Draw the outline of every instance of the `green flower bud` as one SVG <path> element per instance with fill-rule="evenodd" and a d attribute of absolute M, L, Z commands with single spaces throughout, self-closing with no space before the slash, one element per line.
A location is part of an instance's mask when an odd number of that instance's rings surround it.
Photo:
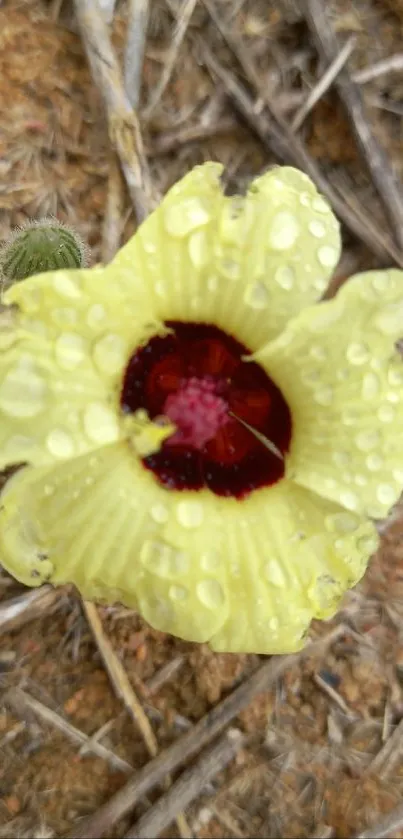
<path fill-rule="evenodd" d="M 36 274 L 61 269 L 71 269 L 83 267 L 87 264 L 87 249 L 78 234 L 55 219 L 49 218 L 30 222 L 24 227 L 13 232 L 9 241 L 5 244 L 0 252 L 0 276 L 5 287 Z"/>

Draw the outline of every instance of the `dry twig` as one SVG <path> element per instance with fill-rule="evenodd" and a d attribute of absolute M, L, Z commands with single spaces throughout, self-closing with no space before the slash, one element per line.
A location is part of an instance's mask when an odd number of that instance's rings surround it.
<path fill-rule="evenodd" d="M 353 130 L 360 153 L 369 170 L 374 184 L 381 199 L 393 230 L 399 247 L 403 249 L 403 192 L 391 167 L 385 152 L 381 147 L 372 132 L 365 111 L 364 105 L 359 87 L 354 83 L 345 67 L 336 78 L 335 83 Z M 327 19 L 325 4 L 320 0 L 302 0 L 301 7 L 320 54 L 326 61 L 333 61 L 339 51 L 337 39 Z"/>
<path fill-rule="evenodd" d="M 353 52 L 356 41 L 356 36 L 351 36 L 346 42 L 317 83 L 310 92 L 302 105 L 298 110 L 294 116 L 291 123 L 291 129 L 295 131 L 299 130 L 304 121 L 317 102 L 321 99 L 333 83 Z"/>
<path fill-rule="evenodd" d="M 181 125 L 166 132 L 158 134 L 153 140 L 149 150 L 150 155 L 156 156 L 169 153 L 188 143 L 204 140 L 222 134 L 226 134 L 234 131 L 237 126 L 237 121 L 232 117 L 221 117 L 220 119 L 207 123 L 201 121 L 192 125 Z"/>
<path fill-rule="evenodd" d="M 122 176 L 117 156 L 115 152 L 111 149 L 109 157 L 109 167 L 107 193 L 107 198 L 103 222 L 101 259 L 104 264 L 108 264 L 114 257 L 119 247 L 122 233 L 122 220 L 124 205 L 124 196 Z"/>
<path fill-rule="evenodd" d="M 45 614 L 49 614 L 59 605 L 62 598 L 70 589 L 67 587 L 61 587 L 56 589 L 48 585 L 35 589 L 29 590 L 18 596 L 9 600 L 3 602 L 0 606 L 0 635 L 18 629 L 25 624 Z"/>
<path fill-rule="evenodd" d="M 171 77 L 177 58 L 178 54 L 186 33 L 192 15 L 198 0 L 184 0 L 178 19 L 176 31 L 172 40 L 172 44 L 159 81 L 144 112 L 144 117 L 148 120 L 154 111 L 161 99 Z"/>
<path fill-rule="evenodd" d="M 86 752 L 92 753 L 105 760 L 113 768 L 127 773 L 133 770 L 131 764 L 121 758 L 109 749 L 73 726 L 59 715 L 37 700 L 32 697 L 20 688 L 14 688 L 6 693 L 4 701 L 12 710 L 20 716 L 32 712 L 42 721 L 47 724 L 60 731 L 76 744 L 85 747 Z"/>
<path fill-rule="evenodd" d="M 144 220 L 150 210 L 152 203 L 151 182 L 137 115 L 132 108 L 123 87 L 120 69 L 112 47 L 107 26 L 99 6 L 97 0 L 75 0 L 75 9 L 87 55 L 94 79 L 102 94 L 106 108 L 111 142 L 118 154 L 133 203 L 138 223 Z"/>
<path fill-rule="evenodd" d="M 126 834 L 126 839 L 146 839 L 151 836 L 158 837 L 170 824 L 176 816 L 179 810 L 184 809 L 198 796 L 205 785 L 228 765 L 244 742 L 244 737 L 237 729 L 229 731 L 224 735 L 210 748 L 204 752 L 199 759 L 190 769 L 186 770 L 166 794 L 161 797 L 158 801 Z"/>
<path fill-rule="evenodd" d="M 185 660 L 183 656 L 180 655 L 170 660 L 147 681 L 145 685 L 145 694 L 147 698 L 158 692 L 164 684 L 175 676 L 183 665 Z"/>
<path fill-rule="evenodd" d="M 129 0 L 128 34 L 125 47 L 124 62 L 124 80 L 126 92 L 133 109 L 137 109 L 139 104 L 142 73 L 148 21 L 149 17 L 149 0 Z"/>
<path fill-rule="evenodd" d="M 403 53 L 398 53 L 367 67 L 355 72 L 352 76 L 353 81 L 357 84 L 365 84 L 384 75 L 395 72 L 401 72 L 403 69 Z"/>
<path fill-rule="evenodd" d="M 113 648 L 103 629 L 96 605 L 87 601 L 83 601 L 85 612 L 96 641 L 99 650 L 117 696 L 122 700 L 129 713 L 138 727 L 151 757 L 155 757 L 158 753 L 158 742 L 145 712 L 135 693 L 124 668 Z M 183 814 L 179 813 L 177 817 L 178 826 L 181 836 L 185 839 L 189 836 L 190 832 Z M 167 776 L 167 785 L 171 781 Z"/>
<path fill-rule="evenodd" d="M 308 644 L 300 654 L 273 657 L 267 661 L 227 697 L 209 712 L 184 735 L 140 770 L 107 802 L 93 815 L 82 820 L 68 835 L 68 839 L 96 839 L 108 833 L 116 822 L 127 814 L 149 791 L 162 782 L 167 775 L 175 770 L 211 741 L 245 708 L 257 694 L 268 690 L 287 668 L 291 667 L 304 656 L 326 648 L 346 630 L 342 625 L 316 642 Z"/>

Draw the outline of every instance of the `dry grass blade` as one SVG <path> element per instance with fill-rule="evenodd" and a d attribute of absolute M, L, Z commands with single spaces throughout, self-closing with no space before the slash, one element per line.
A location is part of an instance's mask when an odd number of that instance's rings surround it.
<path fill-rule="evenodd" d="M 360 90 L 351 78 L 346 69 L 340 72 L 335 82 L 336 86 L 353 130 L 360 153 L 369 170 L 374 184 L 381 199 L 393 230 L 399 247 L 403 249 L 403 194 L 401 186 L 397 182 L 397 177 L 390 165 L 386 154 L 373 134 L 366 114 Z M 325 6 L 321 0 L 303 0 L 301 7 L 320 53 L 327 61 L 333 61 L 339 51 L 337 39 L 327 18 Z"/>
<path fill-rule="evenodd" d="M 133 108 L 137 109 L 139 104 L 142 73 L 148 21 L 149 17 L 149 0 L 129 0 L 128 33 L 125 47 L 124 60 L 124 82 L 127 95 Z"/>
<path fill-rule="evenodd" d="M 403 720 L 401 720 L 390 737 L 384 744 L 378 753 L 367 768 L 367 773 L 378 773 L 384 778 L 391 774 L 396 764 L 401 758 L 403 746 Z"/>
<path fill-rule="evenodd" d="M 194 10 L 197 4 L 198 0 L 184 0 L 182 7 L 178 10 L 177 27 L 173 38 L 172 43 L 161 77 L 147 106 L 144 112 L 145 119 L 149 119 L 160 101 L 172 75 L 180 48 L 183 41 Z"/>
<path fill-rule="evenodd" d="M 328 199 L 337 215 L 352 232 L 367 245 L 370 250 L 383 260 L 387 255 L 403 268 L 403 257 L 387 233 L 379 230 L 364 209 L 357 204 L 356 196 L 351 192 L 350 201 L 344 200 L 326 178 L 314 160 L 310 157 L 303 142 L 293 132 L 276 105 L 268 95 L 254 66 L 253 61 L 244 43 L 230 31 L 222 19 L 213 0 L 202 0 L 215 25 L 242 69 L 249 86 L 254 92 L 254 99 L 263 102 L 268 112 L 268 116 L 255 108 L 253 100 L 240 85 L 232 74 L 222 66 L 206 42 L 198 38 L 203 58 L 206 64 L 223 83 L 235 106 L 267 147 L 283 162 L 291 163 L 306 172 L 312 179 L 318 188 Z"/>
<path fill-rule="evenodd" d="M 184 735 L 140 770 L 107 802 L 93 815 L 85 819 L 68 833 L 67 839 L 96 839 L 107 834 L 120 818 L 124 817 L 150 790 L 163 782 L 164 778 L 175 770 L 209 743 L 247 706 L 256 695 L 269 689 L 284 672 L 303 656 L 320 650 L 324 650 L 338 637 L 345 632 L 345 626 L 340 626 L 319 641 L 307 645 L 301 653 L 296 655 L 276 656 L 267 661 L 227 697 L 210 711 Z"/>
<path fill-rule="evenodd" d="M 75 0 L 75 9 L 82 37 L 94 79 L 102 94 L 106 108 L 111 142 L 118 154 L 135 210 L 138 223 L 145 219 L 152 206 L 152 197 L 151 182 L 137 115 L 132 108 L 123 87 L 120 69 L 110 39 L 107 25 L 100 10 L 97 0 Z"/>
<path fill-rule="evenodd" d="M 55 589 L 50 586 L 47 585 L 25 592 L 21 595 L 4 602 L 0 606 L 0 635 L 18 629 L 25 624 L 41 616 L 45 613 L 51 613 L 60 603 L 62 598 L 69 590 L 67 587 Z"/>
<path fill-rule="evenodd" d="M 403 70 L 403 53 L 398 53 L 372 65 L 355 72 L 352 77 L 354 82 L 357 84 L 365 84 L 384 75 L 391 73 L 400 72 Z"/>
<path fill-rule="evenodd" d="M 166 154 L 176 150 L 182 146 L 192 142 L 199 142 L 221 134 L 225 134 L 233 132 L 237 124 L 236 120 L 232 117 L 223 117 L 217 120 L 207 123 L 200 122 L 194 125 L 186 125 L 175 128 L 160 134 L 153 139 L 149 149 L 149 153 L 154 156 Z"/>
<path fill-rule="evenodd" d="M 73 726 L 59 715 L 37 700 L 32 697 L 20 688 L 14 688 L 6 693 L 4 701 L 12 710 L 20 716 L 24 716 L 27 713 L 33 712 L 41 721 L 60 731 L 68 737 L 71 741 L 80 746 L 85 746 L 87 752 L 95 754 L 106 761 L 113 768 L 127 773 L 133 770 L 132 766 L 109 749 L 105 747 Z"/>
<path fill-rule="evenodd" d="M 169 661 L 148 680 L 145 686 L 146 690 L 146 696 L 149 697 L 158 692 L 164 684 L 175 676 L 182 667 L 185 661 L 184 656 L 177 656 Z"/>
<path fill-rule="evenodd" d="M 109 157 L 109 167 L 107 196 L 102 233 L 102 245 L 101 256 L 103 264 L 108 264 L 115 255 L 119 247 L 121 238 L 123 221 L 122 220 L 124 205 L 124 194 L 122 176 L 118 160 L 115 152 L 111 149 Z"/>
<path fill-rule="evenodd" d="M 387 815 L 383 818 L 375 825 L 361 833 L 355 839 L 386 839 L 389 837 L 396 836 L 397 832 L 402 830 L 403 826 L 403 803 L 400 804 Z"/>
<path fill-rule="evenodd" d="M 343 198 L 326 178 L 306 150 L 304 146 L 294 134 L 263 113 L 258 113 L 254 107 L 254 102 L 245 90 L 237 81 L 234 75 L 223 67 L 204 41 L 198 40 L 203 61 L 211 72 L 222 81 L 235 106 L 265 146 L 283 162 L 291 163 L 304 171 L 312 178 L 320 192 L 326 196 L 338 216 L 350 231 L 368 247 L 370 251 L 382 259 L 392 258 L 395 263 L 403 268 L 403 257 L 388 235 L 379 229 L 372 221 L 366 212 L 357 202 L 356 196 L 344 189 Z"/>
<path fill-rule="evenodd" d="M 135 693 L 124 668 L 113 648 L 103 629 L 96 605 L 87 601 L 83 601 L 84 609 L 101 655 L 117 696 L 123 701 L 125 706 L 138 727 L 151 757 L 155 757 L 158 753 L 158 742 L 145 712 Z M 179 813 L 176 817 L 180 834 L 184 839 L 190 835 L 189 829 L 183 814 Z M 169 785 L 169 776 L 166 781 Z"/>
<path fill-rule="evenodd" d="M 233 758 L 244 742 L 242 734 L 237 730 L 231 730 L 224 735 L 210 748 L 204 752 L 199 759 L 190 769 L 186 770 L 166 794 L 161 797 L 158 801 L 126 834 L 126 839 L 146 839 L 151 836 L 158 837 L 172 822 L 180 809 L 184 809 L 199 795 L 205 784 L 212 780 L 218 773 L 224 769 Z"/>
<path fill-rule="evenodd" d="M 295 115 L 291 123 L 291 129 L 296 132 L 300 128 L 307 116 L 316 104 L 327 91 L 333 83 L 353 52 L 356 41 L 356 36 L 351 36 L 346 42 L 317 83 L 311 91 L 305 101 Z"/>

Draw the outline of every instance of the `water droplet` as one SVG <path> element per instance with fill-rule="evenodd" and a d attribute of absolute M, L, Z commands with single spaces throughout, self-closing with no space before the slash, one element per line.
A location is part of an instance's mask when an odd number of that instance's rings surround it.
<path fill-rule="evenodd" d="M 244 298 L 247 305 L 256 310 L 267 308 L 270 300 L 270 296 L 263 282 L 258 281 L 252 284 L 248 285 L 245 291 Z"/>
<path fill-rule="evenodd" d="M 324 386 L 314 392 L 314 400 L 319 404 L 323 406 L 328 406 L 332 404 L 333 398 L 333 389 L 329 386 Z"/>
<path fill-rule="evenodd" d="M 308 323 L 309 329 L 314 332 L 320 332 L 325 331 L 341 318 L 344 312 L 344 309 L 337 297 L 334 301 L 317 304 Z"/>
<path fill-rule="evenodd" d="M 391 368 L 388 373 L 388 380 L 391 386 L 398 386 L 403 385 L 403 365 L 396 368 Z"/>
<path fill-rule="evenodd" d="M 213 579 L 208 579 L 201 582 L 197 585 L 197 595 L 201 603 L 206 607 L 213 610 L 222 606 L 225 601 L 224 592 L 219 582 Z"/>
<path fill-rule="evenodd" d="M 190 529 L 199 527 L 203 523 L 204 513 L 203 506 L 201 502 L 193 500 L 185 500 L 178 503 L 176 513 L 178 521 L 183 527 Z"/>
<path fill-rule="evenodd" d="M 117 374 L 121 372 L 127 360 L 127 350 L 126 343 L 119 334 L 109 333 L 96 342 L 93 352 L 94 361 L 96 365 L 101 372 L 111 375 Z"/>
<path fill-rule="evenodd" d="M 379 541 L 375 534 L 373 535 L 365 535 L 361 537 L 357 540 L 357 546 L 362 553 L 367 557 L 371 556 L 378 549 Z"/>
<path fill-rule="evenodd" d="M 44 496 L 49 497 L 53 495 L 55 490 L 55 488 L 53 485 L 49 484 L 45 484 L 43 492 Z"/>
<path fill-rule="evenodd" d="M 399 484 L 403 484 L 403 469 L 394 469 L 392 473 L 394 478 Z"/>
<path fill-rule="evenodd" d="M 86 343 L 80 334 L 64 332 L 58 337 L 55 343 L 55 353 L 58 364 L 64 369 L 70 370 L 74 369 L 80 365 L 85 357 L 86 351 Z"/>
<path fill-rule="evenodd" d="M 73 299 L 77 299 L 81 296 L 81 292 L 76 281 L 70 275 L 59 272 L 53 276 L 53 286 L 56 292 L 62 296 Z"/>
<path fill-rule="evenodd" d="M 169 596 L 172 600 L 177 601 L 182 601 L 188 598 L 189 594 L 188 589 L 182 586 L 176 585 L 171 585 L 169 589 Z"/>
<path fill-rule="evenodd" d="M 217 552 L 213 551 L 209 551 L 202 554 L 201 559 L 201 567 L 207 572 L 215 572 L 222 563 L 222 558 Z"/>
<path fill-rule="evenodd" d="M 162 524 L 167 522 L 169 517 L 168 509 L 162 503 L 158 503 L 151 507 L 151 516 L 156 523 Z"/>
<path fill-rule="evenodd" d="M 318 361 L 325 361 L 327 358 L 327 353 L 324 347 L 320 345 L 312 345 L 310 348 L 309 353 L 311 357 Z"/>
<path fill-rule="evenodd" d="M 114 442 L 119 439 L 119 427 L 116 415 L 108 406 L 100 402 L 93 402 L 88 405 L 84 413 L 84 425 L 85 431 L 89 439 L 96 443 L 105 444 Z"/>
<path fill-rule="evenodd" d="M 216 264 L 220 273 L 225 277 L 231 281 L 235 281 L 239 279 L 241 275 L 241 266 L 238 260 L 234 258 L 228 257 L 223 258 Z"/>
<path fill-rule="evenodd" d="M 33 368 L 29 369 L 24 364 L 22 359 L 19 364 L 14 367 L 4 378 L 0 386 L 0 408 L 6 415 L 19 418 L 24 418 L 33 417 L 45 409 L 46 403 L 47 387 L 45 382 L 40 375 L 35 372 Z"/>
<path fill-rule="evenodd" d="M 52 310 L 52 318 L 57 324 L 61 326 L 72 325 L 76 323 L 78 319 L 78 313 L 76 309 L 65 307 L 57 308 Z"/>
<path fill-rule="evenodd" d="M 395 409 L 391 405 L 385 404 L 380 407 L 377 414 L 380 421 L 387 423 L 392 422 L 395 417 Z"/>
<path fill-rule="evenodd" d="M 144 249 L 147 254 L 155 254 L 157 250 L 157 246 L 156 246 L 155 242 L 148 239 L 143 235 L 142 240 L 142 244 Z"/>
<path fill-rule="evenodd" d="M 347 466 L 350 462 L 351 458 L 348 452 L 342 451 L 334 451 L 332 454 L 332 459 L 335 465 L 342 467 Z"/>
<path fill-rule="evenodd" d="M 344 425 L 348 426 L 352 426 L 357 424 L 360 418 L 360 413 L 355 409 L 347 409 L 342 412 L 342 421 Z"/>
<path fill-rule="evenodd" d="M 293 246 L 299 234 L 300 229 L 297 218 L 293 214 L 285 210 L 277 213 L 274 217 L 270 227 L 268 243 L 270 248 L 274 250 L 288 250 Z"/>
<path fill-rule="evenodd" d="M 377 396 L 380 388 L 380 382 L 378 376 L 371 372 L 369 372 L 364 375 L 362 389 L 362 395 L 365 400 L 370 400 Z"/>
<path fill-rule="evenodd" d="M 359 506 L 359 499 L 356 494 L 349 490 L 343 490 L 340 494 L 340 501 L 343 506 L 350 510 L 356 510 Z"/>
<path fill-rule="evenodd" d="M 264 569 L 264 573 L 266 578 L 269 583 L 275 586 L 280 587 L 284 587 L 286 584 L 286 578 L 283 570 L 280 565 L 276 560 L 273 559 L 266 563 Z"/>
<path fill-rule="evenodd" d="M 180 238 L 184 237 L 197 228 L 208 224 L 211 218 L 211 208 L 206 201 L 199 197 L 189 197 L 176 202 L 171 202 L 163 209 L 165 228 L 170 235 Z"/>
<path fill-rule="evenodd" d="M 354 483 L 358 486 L 363 487 L 367 485 L 368 484 L 368 480 L 366 476 L 361 474 L 356 474 L 354 477 Z"/>
<path fill-rule="evenodd" d="M 272 616 L 267 622 L 267 625 L 270 631 L 274 634 L 276 634 L 278 630 L 279 626 L 279 620 L 276 616 Z"/>
<path fill-rule="evenodd" d="M 326 234 L 326 229 L 323 223 L 316 220 L 314 220 L 309 223 L 308 228 L 309 232 L 316 238 L 323 238 Z"/>
<path fill-rule="evenodd" d="M 66 432 L 62 429 L 55 429 L 49 433 L 46 439 L 46 445 L 50 453 L 55 457 L 64 459 L 73 456 L 75 449 L 74 439 Z"/>
<path fill-rule="evenodd" d="M 317 212 L 321 213 L 326 214 L 330 213 L 330 207 L 327 203 L 322 197 L 319 196 L 314 198 L 312 204 L 312 208 Z"/>
<path fill-rule="evenodd" d="M 204 230 L 198 230 L 190 235 L 188 243 L 189 256 L 194 267 L 198 270 L 204 267 L 209 262 L 209 248 L 206 234 Z"/>
<path fill-rule="evenodd" d="M 395 502 L 397 498 L 397 494 L 395 489 L 391 486 L 387 484 L 380 484 L 377 489 L 376 493 L 378 501 L 382 504 L 387 505 L 388 507 L 392 506 Z"/>
<path fill-rule="evenodd" d="M 402 332 L 403 316 L 403 301 L 399 301 L 385 308 L 375 316 L 374 321 L 375 325 L 384 335 L 398 335 Z"/>
<path fill-rule="evenodd" d="M 306 192 L 302 192 L 299 197 L 300 204 L 305 207 L 310 207 L 311 203 L 311 198 L 310 194 Z"/>
<path fill-rule="evenodd" d="M 172 546 L 164 542 L 153 540 L 146 540 L 143 544 L 140 551 L 140 560 L 144 567 L 152 573 L 160 577 L 169 579 L 176 573 L 176 569 L 174 563 L 175 556 L 177 552 Z"/>
<path fill-rule="evenodd" d="M 369 357 L 369 349 L 365 344 L 356 342 L 358 343 L 351 343 L 348 347 L 346 353 L 347 360 L 352 364 L 357 365 L 363 364 L 368 361 Z"/>
<path fill-rule="evenodd" d="M 160 297 L 164 297 L 166 293 L 166 285 L 163 281 L 159 280 L 155 283 L 154 289 L 155 288 L 156 295 Z"/>
<path fill-rule="evenodd" d="M 107 314 L 105 307 L 100 303 L 95 303 L 89 308 L 87 316 L 87 323 L 90 328 L 95 329 L 102 325 L 106 318 Z"/>
<path fill-rule="evenodd" d="M 319 277 L 315 278 L 312 282 L 313 287 L 320 293 L 323 293 L 328 284 L 328 279 L 325 275 L 325 277 Z"/>
<path fill-rule="evenodd" d="M 285 265 L 280 265 L 276 270 L 274 274 L 274 279 L 282 289 L 286 290 L 290 290 L 293 288 L 295 280 L 295 273 L 292 267 Z"/>
<path fill-rule="evenodd" d="M 339 533 L 351 533 L 357 530 L 360 522 L 358 518 L 348 513 L 339 513 L 326 517 L 325 524 L 328 530 L 332 531 L 336 531 Z"/>
<path fill-rule="evenodd" d="M 328 268 L 334 268 L 338 262 L 339 254 L 337 249 L 329 245 L 322 245 L 317 252 L 317 257 L 319 262 L 323 267 Z"/>
<path fill-rule="evenodd" d="M 215 293 L 218 287 L 218 279 L 216 275 L 210 275 L 212 276 L 208 277 L 207 284 L 208 291 L 212 292 L 210 293 Z"/>
<path fill-rule="evenodd" d="M 384 459 L 378 454 L 374 453 L 369 455 L 366 459 L 366 464 L 369 471 L 374 472 L 379 471 L 382 467 L 384 463 Z"/>
<path fill-rule="evenodd" d="M 371 279 L 370 279 L 372 287 L 377 291 L 381 292 L 385 292 L 388 288 L 390 283 L 390 279 L 387 272 L 378 271 L 373 271 L 371 274 Z"/>
<path fill-rule="evenodd" d="M 379 445 L 381 440 L 381 436 L 378 430 L 369 430 L 367 431 L 362 431 L 357 434 L 355 438 L 356 446 L 362 451 L 369 451 Z"/>

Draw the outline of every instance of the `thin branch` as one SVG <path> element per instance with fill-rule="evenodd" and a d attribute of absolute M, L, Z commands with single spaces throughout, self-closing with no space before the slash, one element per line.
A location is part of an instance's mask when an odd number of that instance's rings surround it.
<path fill-rule="evenodd" d="M 298 131 L 309 113 L 332 85 L 338 75 L 350 57 L 354 49 L 356 41 L 356 36 L 351 36 L 346 42 L 317 83 L 310 92 L 305 101 L 296 113 L 291 123 L 291 128 L 294 132 Z"/>
<path fill-rule="evenodd" d="M 375 825 L 366 830 L 358 835 L 355 839 L 386 839 L 389 837 L 395 836 L 398 831 L 402 830 L 403 826 L 403 803 L 401 803 Z"/>
<path fill-rule="evenodd" d="M 32 712 L 43 722 L 60 731 L 76 744 L 85 747 L 86 752 L 92 753 L 103 759 L 113 768 L 127 773 L 133 771 L 133 766 L 110 750 L 72 725 L 55 712 L 50 709 L 42 703 L 32 697 L 20 688 L 14 688 L 5 694 L 3 701 L 19 716 Z"/>
<path fill-rule="evenodd" d="M 187 143 L 194 142 L 198 142 L 222 134 L 232 133 L 239 124 L 233 117 L 222 117 L 218 120 L 207 124 L 200 121 L 197 124 L 180 126 L 163 133 L 159 133 L 152 141 L 149 148 L 149 154 L 153 156 L 166 154 L 176 150 Z"/>
<path fill-rule="evenodd" d="M 353 73 L 352 78 L 356 84 L 365 84 L 386 74 L 397 72 L 401 72 L 403 69 L 403 53 L 398 53 L 367 67 Z"/>
<path fill-rule="evenodd" d="M 184 656 L 180 655 L 170 660 L 147 681 L 145 685 L 145 693 L 148 698 L 158 692 L 164 684 L 175 676 L 182 667 L 185 661 Z"/>
<path fill-rule="evenodd" d="M 95 839 L 109 833 L 117 821 L 124 816 L 152 789 L 161 783 L 167 775 L 178 769 L 181 765 L 214 739 L 252 700 L 257 694 L 268 690 L 285 671 L 306 655 L 325 650 L 338 637 L 346 631 L 343 624 L 318 641 L 307 645 L 300 654 L 285 656 L 275 656 L 265 663 L 227 697 L 210 711 L 184 735 L 141 769 L 107 802 L 93 815 L 84 819 L 67 835 L 67 839 Z"/>
<path fill-rule="evenodd" d="M 233 729 L 224 734 L 213 746 L 203 752 L 198 761 L 189 769 L 185 771 L 167 793 L 161 797 L 151 809 L 126 833 L 126 839 L 147 839 L 151 836 L 158 837 L 171 823 L 181 809 L 185 809 L 200 793 L 204 786 L 229 764 L 243 744 L 245 739 L 239 731 Z"/>
<path fill-rule="evenodd" d="M 109 167 L 106 204 L 103 222 L 102 237 L 102 245 L 101 256 L 103 264 L 108 264 L 114 257 L 119 247 L 122 233 L 122 220 L 124 205 L 124 197 L 122 175 L 117 156 L 115 152 L 111 149 L 109 157 Z"/>
<path fill-rule="evenodd" d="M 335 82 L 340 97 L 353 130 L 359 150 L 363 160 L 366 164 L 388 217 L 399 247 L 403 248 L 403 193 L 384 150 L 379 144 L 370 127 L 359 87 L 354 82 L 345 67 L 338 76 Z M 332 61 L 338 53 L 338 41 L 327 18 L 325 6 L 321 0 L 302 0 L 301 7 L 320 54 L 325 60 Z"/>
<path fill-rule="evenodd" d="M 39 588 L 27 591 L 17 597 L 7 600 L 0 604 L 0 635 L 19 629 L 23 625 L 46 614 L 51 614 L 54 609 L 58 607 L 63 597 L 70 589 L 67 587 L 62 587 L 55 589 L 47 584 Z"/>
<path fill-rule="evenodd" d="M 123 702 L 129 713 L 139 729 L 151 757 L 155 757 L 159 751 L 158 742 L 145 712 L 133 689 L 126 672 L 120 660 L 117 656 L 110 641 L 104 632 L 102 624 L 96 605 L 87 601 L 83 601 L 85 613 L 116 694 Z M 180 835 L 185 838 L 189 836 L 189 829 L 183 814 L 179 812 L 177 819 Z M 169 786 L 170 780 L 168 776 L 166 782 Z"/>
<path fill-rule="evenodd" d="M 145 48 L 149 15 L 149 0 L 129 0 L 128 17 L 128 31 L 124 56 L 124 82 L 127 95 L 133 108 L 137 109 L 139 104 L 141 83 Z"/>
<path fill-rule="evenodd" d="M 184 0 L 183 5 L 178 13 L 179 13 L 176 31 L 173 38 L 171 47 L 158 83 L 144 112 L 144 118 L 148 120 L 154 111 L 161 99 L 173 72 L 178 54 L 183 41 L 194 10 L 197 4 L 198 0 Z"/>
<path fill-rule="evenodd" d="M 74 0 L 77 18 L 93 77 L 102 94 L 106 109 L 111 142 L 119 157 L 136 214 L 138 224 L 144 219 L 152 207 L 152 197 L 151 182 L 137 115 L 133 110 L 124 89 L 119 66 L 110 40 L 108 28 L 98 4 L 98 0 Z"/>

